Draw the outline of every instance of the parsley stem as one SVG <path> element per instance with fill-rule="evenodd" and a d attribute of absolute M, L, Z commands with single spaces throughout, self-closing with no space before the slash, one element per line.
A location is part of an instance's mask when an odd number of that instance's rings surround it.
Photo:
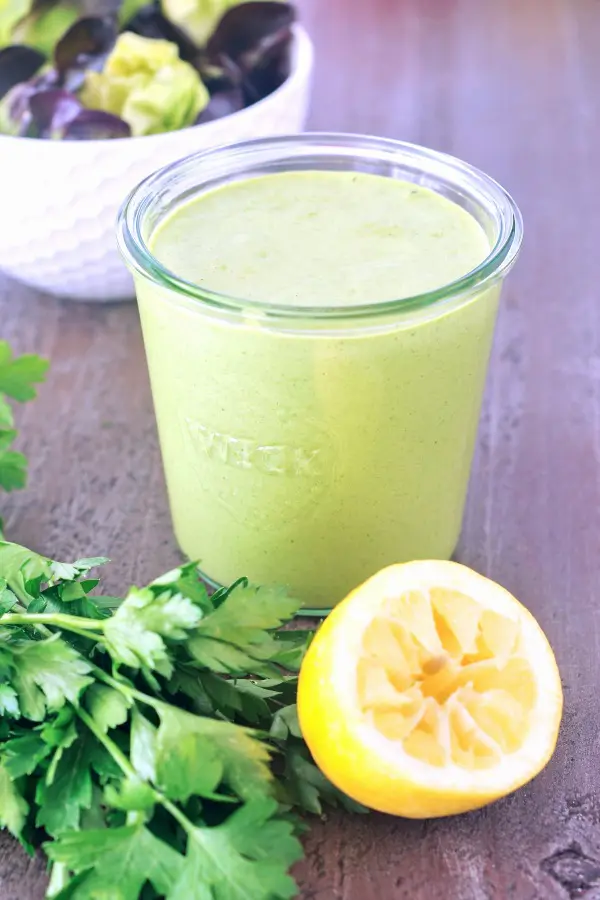
<path fill-rule="evenodd" d="M 34 625 L 53 626 L 87 637 L 91 637 L 90 632 L 95 632 L 95 636 L 99 637 L 98 628 L 102 629 L 102 620 L 90 620 L 80 617 L 54 613 L 22 614 L 7 613 L 0 617 L 0 623 L 4 625 Z"/>
<path fill-rule="evenodd" d="M 79 717 L 112 757 L 124 774 L 129 778 L 138 779 L 138 775 L 127 757 L 110 737 L 99 729 L 93 718 L 82 707 L 77 707 L 76 712 Z M 161 792 L 154 787 L 150 786 L 156 802 L 160 804 L 178 823 L 189 836 L 193 830 L 193 824 L 184 813 Z"/>
<path fill-rule="evenodd" d="M 62 863 L 53 863 L 51 870 L 50 877 L 47 889 L 47 896 L 52 897 L 59 893 L 63 889 L 65 888 L 70 880 L 69 871 L 66 865 Z"/>
<path fill-rule="evenodd" d="M 144 693 L 132 686 L 116 679 L 94 664 L 90 664 L 93 674 L 100 680 L 122 693 L 127 694 L 127 696 L 153 708 L 160 713 L 160 708 L 171 708 L 171 704 Z"/>
<path fill-rule="evenodd" d="M 38 632 L 46 637 L 52 636 L 53 632 L 45 625 L 37 624 L 33 626 Z M 15 614 L 19 613 L 26 614 L 26 608 L 21 610 L 18 606 L 12 608 L 18 611 L 10 614 Z M 4 616 L 0 620 L 4 624 Z M 27 618 L 29 619 L 29 615 Z"/>
<path fill-rule="evenodd" d="M 126 776 L 133 778 L 138 778 L 135 770 L 126 756 L 112 739 L 99 728 L 93 718 L 81 707 L 76 708 L 77 715 L 109 753 Z"/>
<path fill-rule="evenodd" d="M 154 791 L 158 801 L 171 815 L 188 835 L 192 833 L 194 828 L 193 824 L 183 812 L 173 803 L 157 791 Z"/>

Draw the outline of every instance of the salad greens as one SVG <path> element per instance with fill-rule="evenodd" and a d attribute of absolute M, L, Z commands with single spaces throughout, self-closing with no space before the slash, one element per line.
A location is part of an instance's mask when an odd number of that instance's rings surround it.
<path fill-rule="evenodd" d="M 0 6 L 0 133 L 16 136 L 56 139 L 117 138 L 169 132 L 228 115 L 264 98 L 282 84 L 290 72 L 294 8 L 278 0 L 154 0 L 150 3 L 134 0 L 9 0 Z"/>
<path fill-rule="evenodd" d="M 337 791 L 316 768 L 300 735 L 294 704 L 298 668 L 310 634 L 276 629 L 296 613 L 299 604 L 279 590 L 253 587 L 243 579 L 209 597 L 193 564 L 182 565 L 143 588 L 131 587 L 123 600 L 91 596 L 99 581 L 89 571 L 108 562 L 104 558 L 82 559 L 70 564 L 52 561 L 15 544 L 0 541 L 0 822 L 30 851 L 41 844 L 53 866 L 48 896 L 60 900 L 131 900 L 155 897 L 181 900 L 274 900 L 296 896 L 296 885 L 287 870 L 301 855 L 299 809 L 319 813 L 324 802 L 361 809 Z"/>
<path fill-rule="evenodd" d="M 101 72 L 87 71 L 80 95 L 81 103 L 90 109 L 102 110 L 120 117 L 129 125 L 133 136 L 173 131 L 193 124 L 199 114 L 207 105 L 210 97 L 207 89 L 190 63 L 180 59 L 177 46 L 169 41 L 148 39 L 132 33 L 124 33 L 119 36 Z"/>

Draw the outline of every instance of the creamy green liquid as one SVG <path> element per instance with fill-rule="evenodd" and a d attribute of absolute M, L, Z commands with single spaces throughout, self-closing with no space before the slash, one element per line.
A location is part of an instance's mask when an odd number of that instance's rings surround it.
<path fill-rule="evenodd" d="M 458 538 L 497 304 L 498 288 L 465 300 L 381 318 L 284 326 L 249 313 L 242 318 L 218 314 L 193 301 L 177 302 L 174 294 L 139 277 L 137 289 L 175 531 L 181 547 L 213 580 L 225 584 L 244 574 L 255 582 L 284 584 L 310 607 L 331 607 L 352 588 L 385 564 L 416 558 L 448 558 Z M 153 252 L 168 269 L 208 290 L 263 303 L 309 307 L 352 306 L 394 300 L 443 287 L 477 266 L 489 254 L 489 241 L 477 221 L 451 201 L 414 184 L 362 173 L 305 171 L 263 176 L 231 183 L 201 195 L 174 210 L 150 239 Z"/>
<path fill-rule="evenodd" d="M 469 272 L 489 254 L 489 242 L 477 221 L 459 206 L 429 190 L 407 182 L 353 172 L 298 171 L 247 179 L 212 191 L 181 208 L 161 225 L 151 245 L 158 259 L 179 276 L 212 291 L 247 300 L 297 306 L 348 306 L 407 297 L 440 288 Z"/>

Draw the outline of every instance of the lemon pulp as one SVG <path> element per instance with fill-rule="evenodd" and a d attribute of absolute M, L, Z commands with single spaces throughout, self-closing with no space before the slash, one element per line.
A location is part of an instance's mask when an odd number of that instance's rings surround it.
<path fill-rule="evenodd" d="M 467 769 L 490 767 L 522 746 L 526 734 L 529 715 L 535 704 L 536 686 L 530 664 L 524 654 L 523 637 L 519 623 L 491 610 L 486 610 L 463 593 L 435 588 L 431 590 L 408 591 L 385 602 L 381 611 L 365 629 L 357 671 L 357 693 L 364 718 L 387 739 L 401 744 L 405 752 L 434 766 L 443 766 L 453 763 Z"/>

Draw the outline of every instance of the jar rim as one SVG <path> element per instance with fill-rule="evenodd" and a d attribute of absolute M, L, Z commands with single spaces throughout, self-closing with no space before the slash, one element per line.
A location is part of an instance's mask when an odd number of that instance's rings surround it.
<path fill-rule="evenodd" d="M 194 153 L 154 172 L 134 188 L 121 207 L 117 223 L 117 243 L 126 263 L 133 272 L 174 293 L 178 298 L 197 301 L 199 309 L 206 306 L 217 312 L 265 317 L 271 320 L 341 320 L 383 316 L 419 310 L 468 297 L 504 277 L 513 266 L 522 244 L 523 224 L 520 210 L 510 195 L 499 183 L 479 169 L 453 156 L 406 142 L 361 135 L 319 132 L 248 140 Z M 406 297 L 357 305 L 305 306 L 276 304 L 232 296 L 202 287 L 179 276 L 161 263 L 151 251 L 144 235 L 144 219 L 169 186 L 182 183 L 193 174 L 194 189 L 199 190 L 211 180 L 199 174 L 217 167 L 222 176 L 251 177 L 265 172 L 264 166 L 273 165 L 278 172 L 298 168 L 320 168 L 317 163 L 334 157 L 340 162 L 339 168 L 356 168 L 343 163 L 350 160 L 402 169 L 402 177 L 430 187 L 429 181 L 442 180 L 479 205 L 485 201 L 495 220 L 497 235 L 488 255 L 473 269 L 454 281 L 433 290 Z"/>

